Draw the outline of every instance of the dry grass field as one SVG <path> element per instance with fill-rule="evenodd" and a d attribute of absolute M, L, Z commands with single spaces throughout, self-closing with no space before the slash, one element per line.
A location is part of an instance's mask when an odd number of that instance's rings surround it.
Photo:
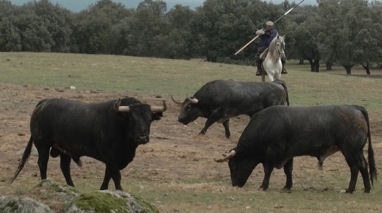
<path fill-rule="evenodd" d="M 167 101 L 169 108 L 162 119 L 153 123 L 150 143 L 139 147 L 134 161 L 122 171 L 122 186 L 124 190 L 142 197 L 151 202 L 162 212 L 381 212 L 382 188 L 381 180 L 376 182 L 370 194 L 363 193 L 362 179 L 359 175 L 356 191 L 352 194 L 340 193 L 348 186 L 350 171 L 341 153 L 337 153 L 326 160 L 322 171 L 317 169 L 317 159 L 310 157 L 296 157 L 293 174 L 294 186 L 291 193 L 280 193 L 286 179 L 282 170 L 275 170 L 272 175 L 269 190 L 264 192 L 258 189 L 263 177 L 262 165 L 256 168 L 244 188 L 231 187 L 228 165 L 224 163 L 216 163 L 213 159 L 221 156 L 222 153 L 234 147 L 249 119 L 243 115 L 231 120 L 232 139 L 225 139 L 222 124 L 215 124 L 210 128 L 205 136 L 197 136 L 206 119 L 200 118 L 186 126 L 177 122 L 179 107 L 171 101 L 170 94 L 181 100 L 192 94 L 206 82 L 216 79 L 230 79 L 252 81 L 261 81 L 255 74 L 255 67 L 207 63 L 201 60 L 192 60 L 188 61 L 116 56 L 34 53 L 0 53 L 0 166 L 0 194 L 24 197 L 29 196 L 45 202 L 56 212 L 63 212 L 63 205 L 51 197 L 42 196 L 36 184 L 40 181 L 36 155 L 32 156 L 15 182 L 10 186 L 9 181 L 17 167 L 22 152 L 29 138 L 29 126 L 30 116 L 36 103 L 43 98 L 67 98 L 90 102 L 97 102 L 115 99 L 124 96 L 133 96 L 147 103 L 156 104 L 160 103 L 155 97 L 160 96 Z M 382 70 L 372 70 L 372 76 L 365 76 L 364 71 L 355 69 L 352 76 L 346 76 L 345 71 L 338 67 L 334 70 L 311 73 L 306 65 L 298 65 L 288 61 L 289 74 L 282 76 L 289 89 L 291 105 L 357 104 L 365 106 L 369 112 L 372 131 L 372 139 L 378 171 L 382 171 Z M 77 188 L 84 192 L 99 190 L 105 170 L 104 164 L 84 156 L 82 169 L 72 163 L 72 177 Z M 51 158 L 48 165 L 48 178 L 64 185 L 66 183 L 60 170 L 58 158 Z"/>

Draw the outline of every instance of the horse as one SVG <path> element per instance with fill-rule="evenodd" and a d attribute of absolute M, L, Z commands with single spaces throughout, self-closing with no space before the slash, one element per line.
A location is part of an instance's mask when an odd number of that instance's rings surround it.
<path fill-rule="evenodd" d="M 266 73 L 270 81 L 274 81 L 275 79 L 279 80 L 281 76 L 282 69 L 282 65 L 281 58 L 285 56 L 284 47 L 285 49 L 285 36 L 281 36 L 277 35 L 271 42 L 269 46 L 260 56 L 260 58 L 264 58 L 263 62 L 262 63 L 263 70 L 262 75 L 262 80 L 264 83 L 265 79 L 265 78 Z"/>

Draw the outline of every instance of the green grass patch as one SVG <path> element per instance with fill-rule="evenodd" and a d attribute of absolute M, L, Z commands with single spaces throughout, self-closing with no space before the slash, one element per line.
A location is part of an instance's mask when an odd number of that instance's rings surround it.
<path fill-rule="evenodd" d="M 124 56 L 39 53 L 0 53 L 0 75 L 1 83 L 21 84 L 63 88 L 73 86 L 80 90 L 96 90 L 123 93 L 132 96 L 138 95 L 147 96 L 159 95 L 166 98 L 171 95 L 181 100 L 187 95 L 192 95 L 203 85 L 209 81 L 219 79 L 232 79 L 244 81 L 262 81 L 255 74 L 255 67 L 231 65 L 205 62 L 199 59 L 189 60 L 173 60 Z M 382 197 L 382 181 L 377 181 L 370 194 L 363 193 L 362 177 L 358 176 L 357 191 L 351 195 L 338 193 L 347 187 L 350 175 L 345 161 L 341 161 L 341 166 L 346 167 L 345 173 L 335 170 L 325 174 L 318 172 L 313 175 L 305 169 L 294 169 L 294 175 L 296 182 L 291 194 L 280 192 L 285 180 L 283 175 L 278 179 L 272 175 L 270 189 L 266 192 L 258 191 L 262 178 L 252 176 L 244 188 L 233 188 L 228 175 L 221 179 L 196 176 L 189 179 L 174 180 L 142 178 L 139 173 L 122 177 L 124 189 L 146 199 L 165 212 L 381 212 L 380 201 Z M 311 73 L 309 65 L 299 65 L 294 61 L 288 61 L 287 66 L 289 74 L 281 76 L 288 86 L 291 105 L 355 104 L 364 106 L 376 115 L 382 115 L 382 78 L 373 76 L 360 78 L 357 74 L 365 72 L 357 69 L 354 76 L 347 76 L 344 70 L 336 66 L 335 70 Z M 103 172 L 86 171 L 74 180 L 77 187 L 84 192 L 97 190 L 101 183 Z M 381 117 L 375 116 L 370 119 L 376 124 L 372 130 L 374 139 L 373 144 L 376 154 L 377 168 L 381 171 L 379 154 L 381 134 L 373 129 L 380 129 Z M 30 183 L 37 182 L 38 177 L 29 177 L 25 174 L 18 179 L 19 188 L 12 188 L 18 194 L 25 194 Z M 3 183 L 0 192 L 9 193 L 9 187 Z M 60 183 L 65 183 L 60 172 L 59 179 Z M 340 167 L 332 163 L 333 168 Z M 186 169 L 188 165 L 179 165 Z M 216 147 L 216 152 L 222 147 Z"/>
<path fill-rule="evenodd" d="M 216 79 L 232 79 L 244 81 L 260 81 L 260 78 L 255 76 L 255 67 L 249 66 L 241 66 L 206 62 L 200 59 L 188 60 L 176 60 L 122 56 L 71 54 L 43 53 L 0 53 L 0 59 L 2 66 L 0 73 L 2 82 L 18 84 L 28 84 L 52 87 L 67 87 L 74 86 L 78 89 L 124 92 L 128 95 L 158 95 L 165 96 L 174 95 L 182 98 L 187 95 L 191 95 L 207 82 Z M 311 73 L 308 65 L 298 65 L 296 61 L 291 61 L 287 63 L 289 74 L 281 76 L 287 83 L 289 90 L 292 105 L 356 104 L 363 105 L 374 110 L 382 107 L 382 96 L 375 96 L 374 93 L 381 90 L 381 78 L 365 78 L 346 76 L 344 71 L 337 67 L 337 71 L 331 72 Z"/>

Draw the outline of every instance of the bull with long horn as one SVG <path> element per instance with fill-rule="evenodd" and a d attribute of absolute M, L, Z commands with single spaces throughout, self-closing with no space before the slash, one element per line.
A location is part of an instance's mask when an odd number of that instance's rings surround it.
<path fill-rule="evenodd" d="M 216 122 L 222 122 L 225 129 L 225 134 L 228 139 L 230 136 L 229 123 L 229 119 L 242 114 L 250 116 L 267 107 L 274 105 L 289 105 L 289 101 L 287 89 L 285 82 L 279 80 L 272 82 L 242 82 L 230 80 L 216 80 L 207 83 L 203 86 L 192 96 L 187 98 L 182 102 L 177 101 L 172 97 L 171 97 L 173 101 L 182 106 L 178 117 L 178 121 L 186 125 L 200 117 L 208 118 L 207 119 L 204 126 L 200 133 L 200 134 L 204 135 L 209 127 Z"/>
<path fill-rule="evenodd" d="M 49 99 L 41 100 L 36 106 L 32 114 L 30 124 L 30 130 L 31 134 L 30 138 L 14 176 L 11 181 L 12 183 L 22 170 L 31 153 L 33 144 L 37 148 L 38 154 L 38 163 L 41 179 L 47 179 L 47 167 L 49 156 L 54 157 L 60 157 L 60 167 L 68 185 L 74 186 L 70 173 L 70 164 L 72 160 L 78 164 L 81 164 L 80 157 L 87 156 L 96 159 L 105 163 L 106 167 L 104 178 L 100 190 L 108 189 L 110 180 L 114 181 L 115 189 L 122 190 L 121 183 L 121 175 L 120 171 L 128 165 L 134 159 L 137 146 L 149 143 L 150 127 L 152 122 L 160 119 L 167 108 L 165 101 L 163 101 L 163 106 L 152 106 L 145 104 L 134 98 L 128 97 L 117 100 L 113 100 L 99 103 L 86 103 L 74 100 L 60 99 Z"/>

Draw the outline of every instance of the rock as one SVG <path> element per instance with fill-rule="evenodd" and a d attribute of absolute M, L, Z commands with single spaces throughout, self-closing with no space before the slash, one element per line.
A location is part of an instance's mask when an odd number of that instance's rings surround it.
<path fill-rule="evenodd" d="M 12 197 L 0 196 L 0 212 L 5 213 L 50 213 L 52 212 L 50 208 L 46 205 L 35 200 L 30 198 L 22 198 Z"/>
<path fill-rule="evenodd" d="M 76 188 L 68 185 L 61 185 L 55 182 L 48 179 L 44 179 L 46 180 L 41 180 L 37 185 L 37 187 L 41 187 L 45 189 L 46 189 L 47 193 L 51 194 L 55 194 L 56 196 L 63 197 L 63 200 L 70 200 L 77 196 L 81 194 Z"/>
<path fill-rule="evenodd" d="M 124 213 L 156 213 L 160 211 L 154 206 L 141 198 L 133 196 L 125 192 L 119 191 L 115 191 L 105 190 L 103 191 L 99 191 L 87 193 L 82 194 L 75 198 L 66 208 L 65 212 L 70 213 L 86 213 L 105 212 L 109 213 L 113 212 Z"/>
<path fill-rule="evenodd" d="M 105 213 L 155 213 L 160 212 L 156 207 L 139 197 L 131 195 L 128 193 L 120 191 L 108 191 L 110 190 L 82 193 L 72 186 L 58 184 L 48 179 L 46 180 L 41 180 L 30 192 L 34 198 L 42 200 L 44 204 L 30 198 L 10 197 L 0 196 L 0 213 L 39 213 L 54 212 L 77 213 L 96 213 L 100 212 Z"/>

